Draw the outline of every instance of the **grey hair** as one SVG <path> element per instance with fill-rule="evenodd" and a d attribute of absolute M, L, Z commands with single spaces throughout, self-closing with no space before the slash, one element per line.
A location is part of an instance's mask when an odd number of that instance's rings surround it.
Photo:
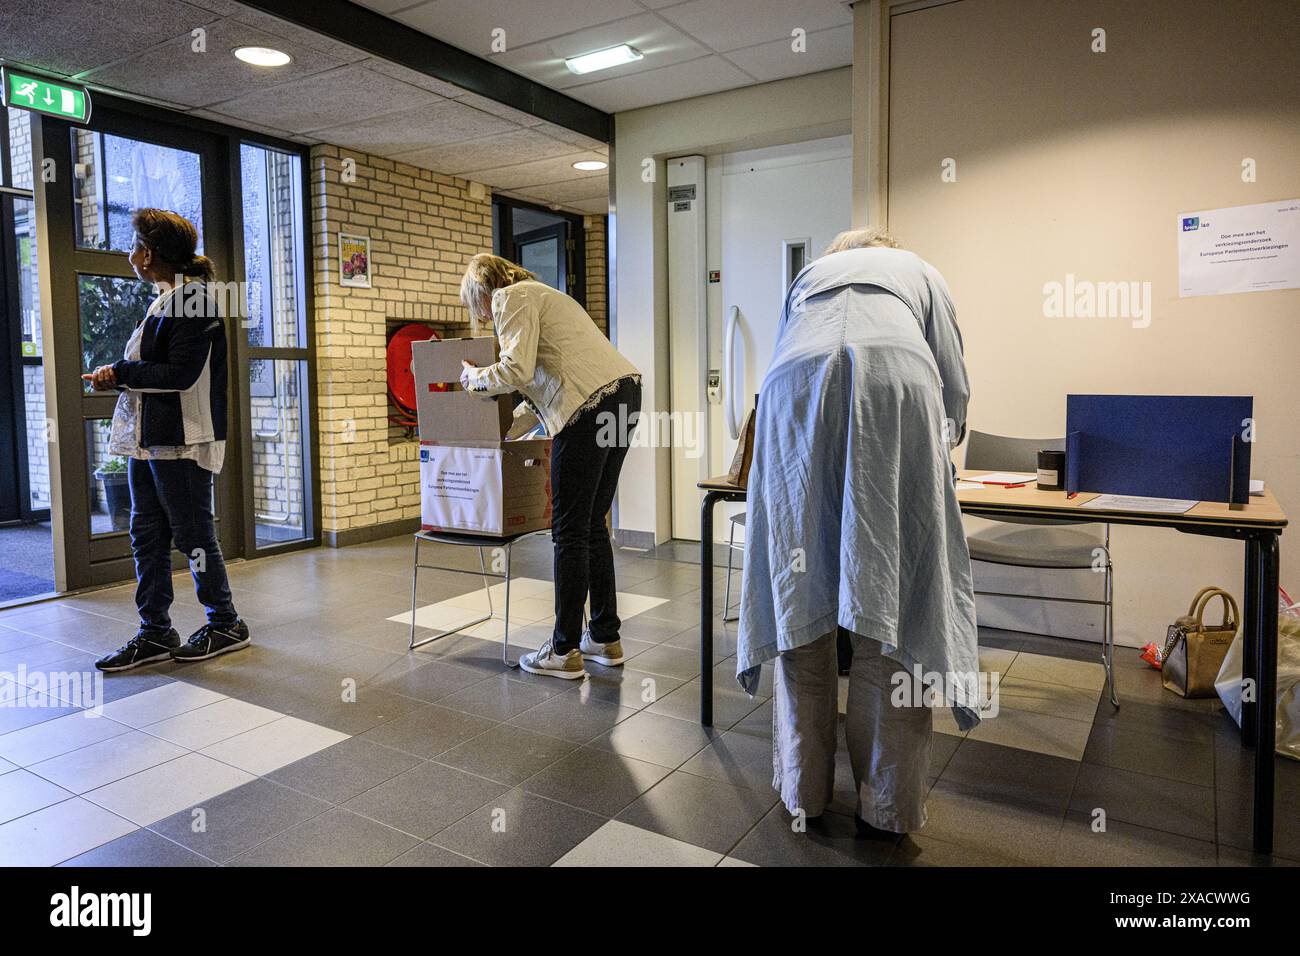
<path fill-rule="evenodd" d="M 873 247 L 900 248 L 900 244 L 892 237 L 883 231 L 873 227 L 845 231 L 838 234 L 823 254 L 827 255 L 838 252 L 854 249 Z"/>

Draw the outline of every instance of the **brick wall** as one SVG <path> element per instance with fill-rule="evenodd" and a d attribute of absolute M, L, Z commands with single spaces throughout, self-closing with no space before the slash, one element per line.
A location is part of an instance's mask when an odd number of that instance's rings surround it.
<path fill-rule="evenodd" d="M 468 319 L 459 302 L 459 280 L 470 255 L 492 249 L 491 195 L 479 186 L 480 198 L 471 198 L 469 182 L 396 162 L 326 145 L 312 148 L 309 171 L 312 206 L 311 241 L 315 267 L 315 329 L 319 386 L 322 529 L 328 535 L 419 516 L 418 444 L 394 439 L 389 430 L 386 382 L 386 331 L 390 320 L 430 321 L 447 330 L 468 330 Z M 337 234 L 341 231 L 370 236 L 372 289 L 344 288 L 338 283 Z M 355 160 L 355 182 L 344 182 L 344 159 Z"/>
<path fill-rule="evenodd" d="M 588 312 L 602 331 L 608 336 L 607 240 L 606 216 L 584 216 L 585 260 L 585 287 Z"/>

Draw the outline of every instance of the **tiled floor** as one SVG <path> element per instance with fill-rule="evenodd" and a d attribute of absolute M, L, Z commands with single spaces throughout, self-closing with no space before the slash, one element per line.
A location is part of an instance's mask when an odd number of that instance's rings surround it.
<path fill-rule="evenodd" d="M 1250 854 L 1250 753 L 1216 702 L 1175 699 L 1129 649 L 1118 652 L 1119 712 L 1105 702 L 1095 646 L 992 630 L 982 635 L 982 667 L 997 676 L 999 714 L 967 735 L 937 714 L 927 827 L 894 843 L 855 839 L 851 774 L 841 752 L 836 803 L 818 827 L 799 833 L 771 790 L 770 674 L 752 699 L 734 685 L 734 625 L 717 626 L 713 668 L 716 727 L 699 727 L 698 567 L 694 547 L 618 553 L 626 667 L 589 666 L 588 680 L 567 683 L 501 667 L 503 587 L 492 590 L 496 619 L 409 653 L 411 539 L 404 537 L 341 550 L 321 549 L 231 566 L 237 605 L 254 630 L 254 648 L 199 665 L 163 665 L 104 679 L 102 700 L 87 699 L 50 675 L 87 675 L 94 658 L 131 634 L 134 620 L 130 588 L 111 589 L 0 614 L 0 865 L 681 865 L 1074 865 L 1287 864 L 1300 861 L 1300 766 L 1279 759 L 1276 853 L 1266 860 Z M 550 542 L 543 534 L 516 545 L 511 600 L 510 654 L 541 644 L 550 630 Z M 488 603 L 472 576 L 422 571 L 417 626 L 447 628 L 484 615 Z M 202 621 L 185 581 L 178 580 L 177 628 L 186 634 Z M 436 563 L 473 569 L 477 557 L 447 548 Z M 722 603 L 722 570 L 717 571 L 715 608 Z"/>

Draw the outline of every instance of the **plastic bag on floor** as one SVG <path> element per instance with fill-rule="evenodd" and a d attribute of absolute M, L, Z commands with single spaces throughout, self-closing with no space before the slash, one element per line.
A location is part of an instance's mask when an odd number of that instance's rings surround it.
<path fill-rule="evenodd" d="M 1277 679 L 1277 702 L 1276 753 L 1300 761 L 1300 606 L 1292 601 L 1285 591 L 1279 588 L 1279 619 Z M 1216 679 L 1215 688 L 1226 709 L 1240 727 L 1243 665 L 1243 635 L 1240 631 L 1232 642 Z"/>

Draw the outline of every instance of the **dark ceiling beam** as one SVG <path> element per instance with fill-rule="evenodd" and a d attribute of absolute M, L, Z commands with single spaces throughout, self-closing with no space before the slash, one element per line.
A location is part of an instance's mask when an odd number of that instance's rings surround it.
<path fill-rule="evenodd" d="M 376 56 L 396 63 L 606 143 L 611 139 L 612 116 L 552 89 L 357 4 L 344 0 L 239 0 L 244 4 Z"/>

